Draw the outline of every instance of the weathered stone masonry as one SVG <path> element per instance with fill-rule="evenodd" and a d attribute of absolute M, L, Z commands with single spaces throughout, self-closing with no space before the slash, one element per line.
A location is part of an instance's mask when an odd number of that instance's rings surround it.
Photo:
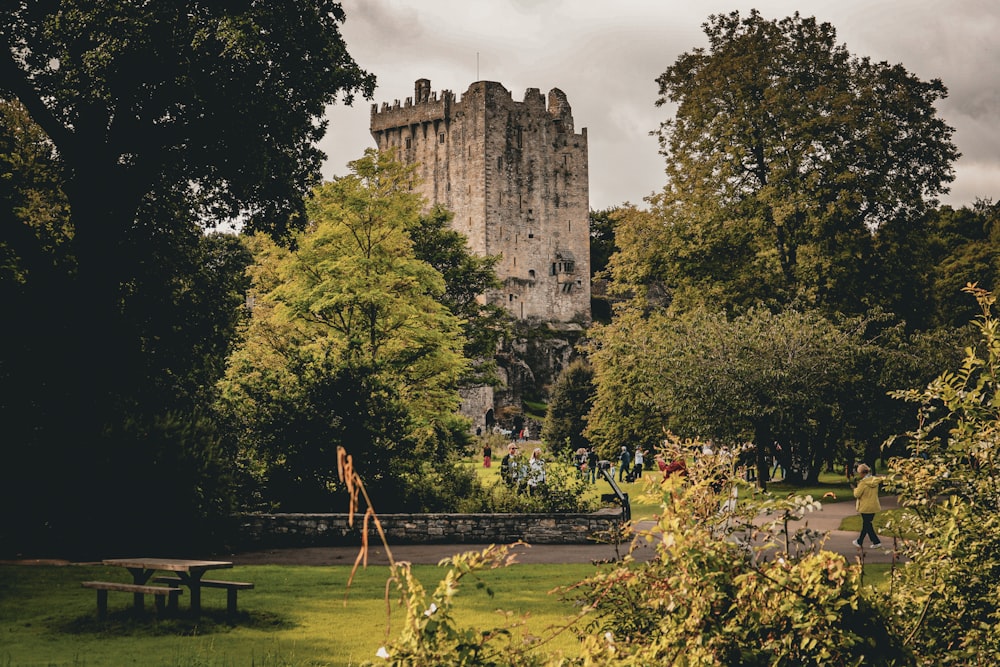
<path fill-rule="evenodd" d="M 536 87 L 526 90 L 523 103 L 515 101 L 501 83 L 481 81 L 472 84 L 459 101 L 451 91 L 431 92 L 429 79 L 417 80 L 413 99 L 372 107 L 370 128 L 379 150 L 395 149 L 403 162 L 419 164 L 420 192 L 430 204 L 442 204 L 454 213 L 453 228 L 467 236 L 474 253 L 503 256 L 497 270 L 505 287 L 485 297 L 503 304 L 514 317 L 549 322 L 590 323 L 589 188 L 587 130 L 575 133 L 570 105 L 563 91 L 552 89 L 546 100 Z"/>
<path fill-rule="evenodd" d="M 591 542 L 590 537 L 621 521 L 621 510 L 616 509 L 584 514 L 385 514 L 379 517 L 390 544 L 502 544 L 523 540 L 532 544 L 579 544 Z M 239 517 L 238 539 L 240 548 L 357 545 L 361 543 L 360 535 L 361 517 L 356 515 L 354 527 L 348 526 L 348 514 L 247 514 Z M 379 539 L 373 523 L 368 531 L 371 541 Z"/>

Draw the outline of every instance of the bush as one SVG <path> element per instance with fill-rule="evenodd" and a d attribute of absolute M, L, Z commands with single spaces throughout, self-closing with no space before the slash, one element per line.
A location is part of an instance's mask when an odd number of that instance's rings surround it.
<path fill-rule="evenodd" d="M 494 513 L 583 513 L 595 511 L 597 507 L 596 501 L 585 497 L 588 486 L 571 466 L 557 462 L 546 463 L 546 482 L 538 487 L 535 493 L 531 494 L 524 488 L 511 488 L 498 479 L 494 484 L 484 487 L 482 495 L 466 504 L 464 511 Z M 495 458 L 495 465 L 499 465 L 499 459 Z"/>

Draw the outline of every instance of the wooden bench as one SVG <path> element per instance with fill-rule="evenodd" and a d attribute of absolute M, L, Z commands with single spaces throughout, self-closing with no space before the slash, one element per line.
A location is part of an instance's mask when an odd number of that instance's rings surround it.
<path fill-rule="evenodd" d="M 201 587 L 226 589 L 227 593 L 227 612 L 232 615 L 236 613 L 237 609 L 237 594 L 238 590 L 246 590 L 254 588 L 254 584 L 250 582 L 239 582 L 216 580 L 209 580 L 203 579 L 199 582 Z M 167 576 L 160 576 L 153 579 L 154 582 L 168 584 L 172 586 L 178 586 L 185 584 L 180 578 Z"/>
<path fill-rule="evenodd" d="M 164 598 L 169 596 L 171 609 L 176 608 L 177 604 L 177 598 L 182 592 L 179 588 L 173 587 L 140 585 L 115 582 L 91 581 L 84 581 L 81 586 L 97 590 L 97 606 L 99 617 L 104 618 L 107 614 L 107 597 L 108 591 L 133 592 L 135 610 L 142 611 L 144 604 L 144 595 L 154 595 L 157 610 L 162 613 L 164 609 Z"/>

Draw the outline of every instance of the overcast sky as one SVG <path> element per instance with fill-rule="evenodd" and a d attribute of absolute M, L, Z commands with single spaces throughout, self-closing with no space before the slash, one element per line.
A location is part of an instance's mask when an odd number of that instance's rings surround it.
<path fill-rule="evenodd" d="M 956 130 L 954 139 L 962 156 L 955 165 L 956 179 L 942 201 L 957 206 L 973 203 L 977 197 L 1000 200 L 1000 3 L 996 0 L 858 0 L 814 1 L 757 0 L 486 0 L 342 0 L 348 18 L 342 29 L 352 57 L 379 80 L 374 99 L 378 104 L 412 96 L 414 80 L 428 77 L 433 91 L 450 90 L 461 96 L 476 79 L 501 82 L 519 102 L 527 88 L 538 88 L 544 94 L 556 86 L 565 92 L 572 108 L 576 131 L 588 127 L 591 209 L 600 209 L 628 202 L 636 204 L 665 184 L 664 163 L 655 138 L 648 135 L 673 113 L 668 107 L 654 107 L 658 89 L 655 79 L 684 52 L 708 44 L 701 26 L 711 14 L 739 10 L 744 16 L 755 7 L 769 20 L 799 13 L 834 25 L 838 39 L 854 55 L 901 65 L 923 80 L 942 79 L 950 96 L 939 103 L 939 114 Z M 321 148 L 328 154 L 324 177 L 346 174 L 346 164 L 375 144 L 369 133 L 370 102 L 359 98 L 351 108 L 340 104 L 329 109 L 330 128 Z"/>

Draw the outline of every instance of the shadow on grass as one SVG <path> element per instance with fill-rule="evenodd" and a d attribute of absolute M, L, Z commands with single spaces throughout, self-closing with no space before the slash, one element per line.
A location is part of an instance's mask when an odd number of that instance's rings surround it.
<path fill-rule="evenodd" d="M 197 616 L 184 611 L 168 612 L 159 615 L 149 610 L 138 612 L 132 609 L 122 609 L 109 612 L 103 619 L 94 614 L 61 621 L 57 619 L 53 626 L 54 630 L 63 633 L 81 635 L 116 636 L 200 636 L 228 632 L 237 627 L 264 630 L 284 630 L 297 626 L 283 615 L 262 611 L 241 612 L 231 615 L 223 610 L 204 610 Z"/>

